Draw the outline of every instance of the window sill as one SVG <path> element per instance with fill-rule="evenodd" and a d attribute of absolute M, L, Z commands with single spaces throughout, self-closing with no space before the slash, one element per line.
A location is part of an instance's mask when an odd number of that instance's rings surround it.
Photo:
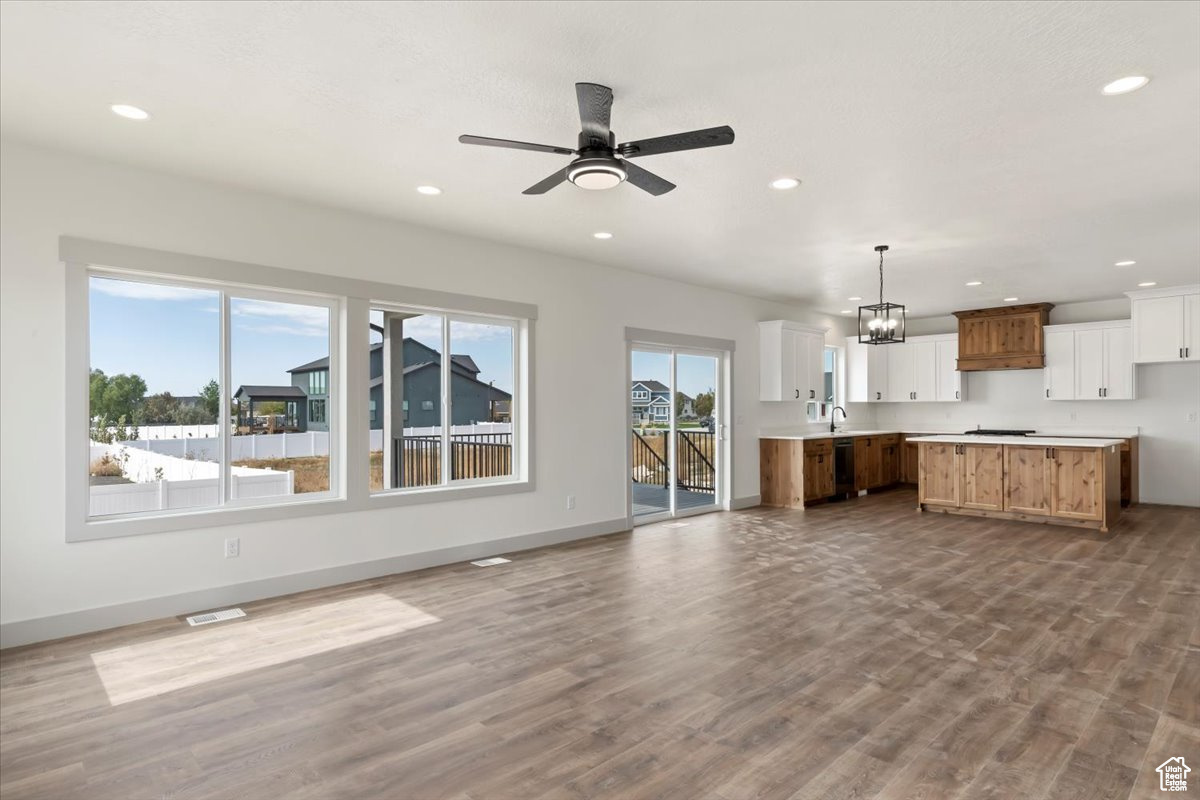
<path fill-rule="evenodd" d="M 505 495 L 532 491 L 535 487 L 532 480 L 513 480 L 480 482 L 459 485 L 431 487 L 420 489 L 401 489 L 372 493 L 368 499 L 367 508 L 376 508 L 411 505 Z"/>
<path fill-rule="evenodd" d="M 256 523 L 377 509 L 507 495 L 533 491 L 535 487 L 533 480 L 512 480 L 379 493 L 355 500 L 336 497 L 253 506 L 241 506 L 111 518 L 90 518 L 86 521 L 68 522 L 66 541 L 70 543 Z"/>

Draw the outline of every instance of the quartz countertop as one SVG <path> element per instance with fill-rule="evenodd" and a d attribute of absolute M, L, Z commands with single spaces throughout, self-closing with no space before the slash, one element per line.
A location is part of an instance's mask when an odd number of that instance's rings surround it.
<path fill-rule="evenodd" d="M 920 443 L 981 444 L 1012 445 L 1024 445 L 1036 447 L 1053 447 L 1100 448 L 1123 444 L 1124 438 L 1089 438 L 1038 436 L 987 436 L 964 434 L 909 437 L 906 441 Z"/>

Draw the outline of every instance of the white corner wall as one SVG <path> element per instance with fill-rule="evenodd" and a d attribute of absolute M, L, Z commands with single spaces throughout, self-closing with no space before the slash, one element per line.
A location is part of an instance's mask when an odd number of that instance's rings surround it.
<path fill-rule="evenodd" d="M 959 403 L 895 403 L 871 404 L 877 424 L 885 427 L 950 429 L 993 428 L 1048 428 L 1079 429 L 1138 428 L 1140 432 L 1140 494 L 1142 502 L 1200 507 L 1200 390 L 1200 363 L 1137 365 L 1135 369 L 1137 399 L 1130 401 L 1052 401 L 1044 399 L 1041 369 L 972 372 L 962 375 L 967 399 Z M 1051 325 L 1130 318 L 1130 305 L 1127 298 L 1113 300 L 1057 305 L 1051 312 Z M 908 327 L 911 335 L 954 332 L 958 324 L 953 316 L 913 320 Z"/>
<path fill-rule="evenodd" d="M 780 317 L 842 329 L 845 321 L 806 314 L 792 307 L 462 236 L 5 141 L 0 144 L 0 441 L 0 625 L 9 626 L 91 610 L 368 562 L 563 529 L 617 530 L 625 516 L 625 326 L 735 339 L 734 374 L 733 499 L 758 495 L 758 429 L 800 423 L 800 410 L 790 405 L 758 403 L 758 321 Z M 352 520 L 331 516 L 67 544 L 64 536 L 62 438 L 64 351 L 64 280 L 56 249 L 61 234 L 192 254 L 537 303 L 535 382 L 536 492 L 364 512 Z M 241 536 L 241 557 L 224 560 L 221 545 L 225 536 Z M 575 510 L 565 510 L 568 493 L 578 498 Z M 155 605 L 141 603 L 149 617 Z"/>

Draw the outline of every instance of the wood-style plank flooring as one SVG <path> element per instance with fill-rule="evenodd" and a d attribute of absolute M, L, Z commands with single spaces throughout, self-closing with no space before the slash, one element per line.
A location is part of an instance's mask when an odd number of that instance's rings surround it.
<path fill-rule="evenodd" d="M 1154 768 L 1170 757 L 1184 756 L 1200 794 L 1200 510 L 1145 506 L 1130 509 L 1113 534 L 1004 521 L 916 513 L 914 492 L 900 490 L 802 511 L 760 509 L 690 518 L 682 528 L 664 525 L 516 555 L 499 567 L 451 566 L 246 605 L 247 619 L 192 629 L 172 619 L 0 653 L 0 798 L 89 798 L 235 798 L 239 800 L 632 798 L 830 800 L 838 798 L 1161 798 Z"/>

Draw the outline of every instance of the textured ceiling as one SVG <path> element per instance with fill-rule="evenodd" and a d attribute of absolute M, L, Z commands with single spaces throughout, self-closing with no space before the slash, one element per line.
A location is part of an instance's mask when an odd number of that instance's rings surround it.
<path fill-rule="evenodd" d="M 1055 302 L 1113 297 L 1147 279 L 1164 285 L 1200 280 L 1200 3 L 605 3 L 77 3 L 0 3 L 0 124 L 5 135 L 179 173 L 194 175 L 765 297 L 799 300 L 835 312 L 877 292 L 874 244 L 890 243 L 888 299 L 911 304 L 917 317 L 995 304 L 1004 296 Z M 725 124 L 734 126 L 738 141 L 728 147 L 644 158 L 641 164 L 680 186 L 657 199 L 626 185 L 610 192 L 585 192 L 567 184 L 543 196 L 522 196 L 520 190 L 566 164 L 563 156 L 463 146 L 455 140 L 462 132 L 574 146 L 578 127 L 573 82 L 599 82 L 614 87 L 613 127 L 621 141 Z M 1153 76 L 1150 86 L 1129 96 L 1103 97 L 1100 86 L 1127 73 Z M 141 105 L 154 115 L 147 123 L 126 122 L 107 111 L 114 101 Z M 766 185 L 781 174 L 803 179 L 796 191 L 776 192 Z M 428 183 L 445 189 L 440 197 L 419 196 L 413 187 Z M 609 242 L 590 237 L 598 229 L 615 234 Z"/>

